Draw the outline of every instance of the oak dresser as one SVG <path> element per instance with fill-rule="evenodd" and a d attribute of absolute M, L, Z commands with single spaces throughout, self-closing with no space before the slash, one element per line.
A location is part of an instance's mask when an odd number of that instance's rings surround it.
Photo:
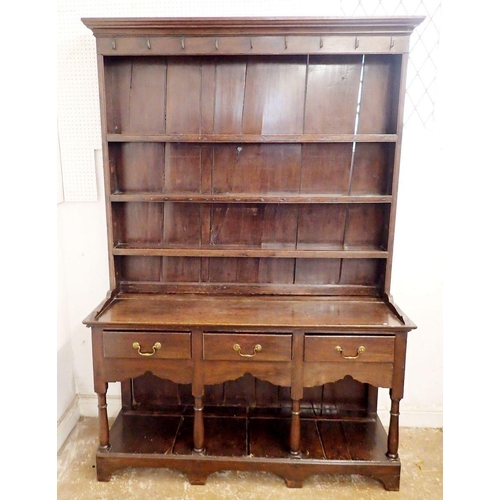
<path fill-rule="evenodd" d="M 409 37 L 423 17 L 383 17 L 379 18 L 159 18 L 82 19 L 96 36 L 104 166 L 110 289 L 106 299 L 83 321 L 92 331 L 94 379 L 100 426 L 96 478 L 107 481 L 115 470 L 125 467 L 167 467 L 183 471 L 192 484 L 203 484 L 211 473 L 221 470 L 263 470 L 281 475 L 289 487 L 298 487 L 312 474 L 364 474 L 379 479 L 387 490 L 399 490 L 401 464 L 398 457 L 399 404 L 403 396 L 407 333 L 416 327 L 393 302 L 390 289 Z M 110 429 L 105 396 L 109 382 L 121 382 L 122 408 Z M 377 415 L 378 388 L 390 388 L 390 424 L 387 433 Z"/>

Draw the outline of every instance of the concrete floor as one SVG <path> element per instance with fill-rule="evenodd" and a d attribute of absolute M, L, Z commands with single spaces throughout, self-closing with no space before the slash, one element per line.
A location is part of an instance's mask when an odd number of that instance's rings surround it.
<path fill-rule="evenodd" d="M 400 428 L 400 456 L 402 464 L 401 486 L 399 492 L 386 492 L 378 481 L 360 476 L 332 476 L 320 475 L 309 478 L 301 489 L 288 489 L 281 478 L 269 473 L 239 472 L 221 472 L 210 475 L 205 486 L 191 486 L 183 474 L 170 469 L 125 469 L 115 472 L 110 482 L 97 482 L 95 475 L 95 452 L 97 448 L 97 418 L 83 418 L 78 423 L 58 454 L 58 500 L 111 500 L 115 499 L 138 500 L 172 499 L 185 500 L 197 499 L 212 500 L 267 500 L 293 499 L 298 500 L 349 499 L 372 500 L 394 498 L 409 500 L 441 500 L 443 496 L 443 432 L 439 429 Z"/>

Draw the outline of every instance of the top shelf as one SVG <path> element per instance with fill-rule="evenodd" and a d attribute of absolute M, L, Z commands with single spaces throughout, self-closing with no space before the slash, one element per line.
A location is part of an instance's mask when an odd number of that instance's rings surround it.
<path fill-rule="evenodd" d="M 161 134 L 149 135 L 127 134 L 107 134 L 107 142 L 174 142 L 197 143 L 313 143 L 358 142 L 384 142 L 393 143 L 397 141 L 398 134 L 268 134 L 264 135 L 252 134 Z"/>

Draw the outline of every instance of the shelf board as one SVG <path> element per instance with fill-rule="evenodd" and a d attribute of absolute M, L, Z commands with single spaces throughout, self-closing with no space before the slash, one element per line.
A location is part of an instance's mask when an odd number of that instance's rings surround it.
<path fill-rule="evenodd" d="M 287 412 L 261 408 L 261 418 L 257 411 L 253 417 L 249 409 L 241 408 L 239 414 L 224 416 L 224 408 L 213 407 L 212 412 L 207 411 L 204 420 L 205 426 L 206 456 L 229 457 L 239 457 L 248 459 L 271 458 L 290 459 L 287 445 L 289 428 Z M 312 418 L 301 418 L 303 433 L 311 439 L 303 442 L 303 456 L 313 460 L 347 460 L 351 455 L 362 461 L 386 461 L 386 433 L 376 415 L 350 418 L 318 418 L 311 415 Z M 111 429 L 110 437 L 113 453 L 126 453 L 132 450 L 141 454 L 168 455 L 192 455 L 193 411 L 190 407 L 183 413 L 171 411 L 167 414 L 152 412 L 121 411 Z M 364 448 L 360 447 L 355 437 L 360 430 L 371 438 Z M 338 436 L 338 442 L 331 443 L 331 435 Z M 327 446 L 321 446 L 322 441 Z"/>
<path fill-rule="evenodd" d="M 388 257 L 388 251 L 377 249 L 350 249 L 346 250 L 340 249 L 301 249 L 278 247 L 273 248 L 230 246 L 220 246 L 181 247 L 163 246 L 160 244 L 149 244 L 145 243 L 137 244 L 129 244 L 119 243 L 113 249 L 113 255 L 118 256 L 160 256 L 165 257 L 169 256 L 176 257 L 237 257 L 260 258 L 356 258 L 364 259 L 369 258 L 378 259 L 384 259 Z"/>
<path fill-rule="evenodd" d="M 387 434 L 378 417 L 358 419 L 301 418 L 301 458 L 290 457 L 288 446 L 290 425 L 288 416 L 266 416 L 262 418 L 243 416 L 204 416 L 206 453 L 198 454 L 192 452 L 193 415 L 157 414 L 137 414 L 121 410 L 110 430 L 111 451 L 98 451 L 96 456 L 98 479 L 109 480 L 114 471 L 127 467 L 166 467 L 176 469 L 186 474 L 192 484 L 204 484 L 210 473 L 231 470 L 272 472 L 284 478 L 288 486 L 300 487 L 307 477 L 318 474 L 365 474 L 380 480 L 388 490 L 398 490 L 401 465 L 399 459 L 393 460 L 386 458 Z M 359 436 L 364 438 L 362 445 Z M 300 471 L 296 467 L 300 463 Z"/>
<path fill-rule="evenodd" d="M 250 134 L 167 134 L 149 135 L 127 134 L 107 134 L 107 142 L 162 142 L 167 143 L 171 142 L 194 143 L 319 143 L 342 142 L 397 142 L 397 134 L 272 134 L 268 135 Z"/>
<path fill-rule="evenodd" d="M 333 204 L 368 203 L 392 203 L 392 195 L 347 195 L 325 194 L 270 194 L 254 195 L 242 193 L 237 194 L 171 194 L 139 192 L 137 193 L 114 193 L 110 195 L 111 202 L 176 202 L 199 203 L 249 203 L 296 204 L 300 203 L 304 204 L 317 203 Z"/>

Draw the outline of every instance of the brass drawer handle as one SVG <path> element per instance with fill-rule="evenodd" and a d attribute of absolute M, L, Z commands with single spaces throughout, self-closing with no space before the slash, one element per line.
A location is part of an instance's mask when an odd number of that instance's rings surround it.
<path fill-rule="evenodd" d="M 137 350 L 139 355 L 144 356 L 153 356 L 157 350 L 161 348 L 161 344 L 160 342 L 156 342 L 152 347 L 152 352 L 141 352 L 141 347 L 139 343 L 135 341 L 132 345 L 133 348 Z"/>
<path fill-rule="evenodd" d="M 254 349 L 252 354 L 245 354 L 241 353 L 241 347 L 239 344 L 235 344 L 234 343 L 233 348 L 241 357 L 253 357 L 257 354 L 255 353 L 262 351 L 262 346 L 259 344 L 255 345 Z"/>
<path fill-rule="evenodd" d="M 355 356 L 347 356 L 343 354 L 343 350 L 341 346 L 336 346 L 336 351 L 339 352 L 342 357 L 343 358 L 349 360 L 353 360 L 358 358 L 361 353 L 365 352 L 366 348 L 363 346 L 358 347 L 357 352 Z"/>

